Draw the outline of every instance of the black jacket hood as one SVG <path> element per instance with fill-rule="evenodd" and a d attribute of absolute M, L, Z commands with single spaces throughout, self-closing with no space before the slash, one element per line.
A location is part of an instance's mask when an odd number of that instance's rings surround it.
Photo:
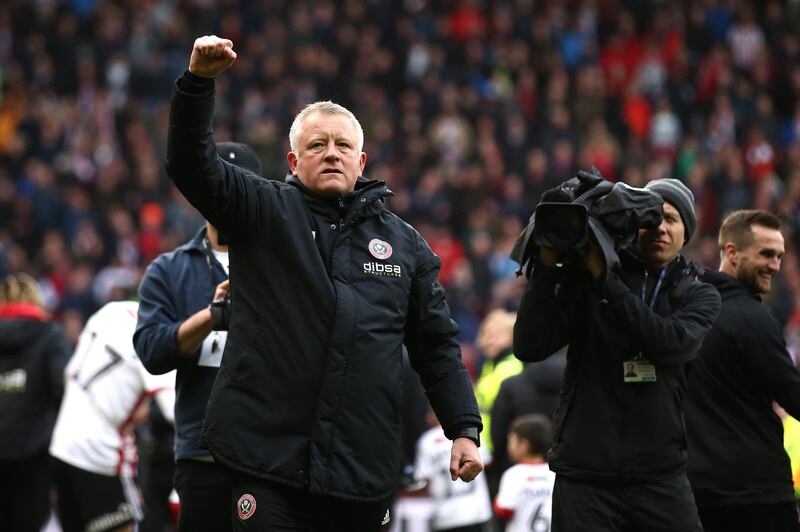
<path fill-rule="evenodd" d="M 15 355 L 18 351 L 27 347 L 38 337 L 47 326 L 44 322 L 33 319 L 18 319 L 0 319 L 0 357 Z"/>

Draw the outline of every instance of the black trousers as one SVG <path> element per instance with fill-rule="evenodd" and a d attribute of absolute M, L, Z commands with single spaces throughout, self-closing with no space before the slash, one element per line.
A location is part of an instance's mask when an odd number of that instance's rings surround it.
<path fill-rule="evenodd" d="M 51 512 L 50 491 L 52 478 L 49 455 L 45 453 L 34 457 L 18 460 L 0 460 L 0 525 L 0 529 L 21 532 L 38 532 L 44 524 Z"/>
<path fill-rule="evenodd" d="M 232 530 L 232 516 L 230 504 L 232 485 L 223 468 L 216 463 L 184 459 L 177 461 L 175 467 L 175 487 L 180 499 L 180 511 L 178 529 L 182 532 L 224 532 Z"/>
<path fill-rule="evenodd" d="M 118 477 L 98 474 L 81 469 L 54 458 L 53 464 L 55 483 L 58 496 L 58 507 L 59 521 L 64 532 L 82 532 L 88 529 L 106 532 L 131 524 L 140 516 L 139 495 L 132 479 L 122 479 Z"/>
<path fill-rule="evenodd" d="M 138 524 L 138 532 L 163 532 L 164 528 L 170 521 L 169 498 L 173 487 L 175 468 L 175 461 L 171 446 L 158 445 L 151 442 L 145 446 L 137 441 L 139 445 L 139 480 L 145 509 L 143 521 Z"/>
<path fill-rule="evenodd" d="M 792 501 L 778 503 L 750 505 L 738 505 L 718 507 L 700 507 L 699 511 L 702 523 L 706 532 L 791 532 L 800 531 L 800 523 L 796 503 Z"/>
<path fill-rule="evenodd" d="M 376 502 L 362 503 L 348 501 L 336 498 L 313 495 L 303 490 L 265 481 L 244 475 L 233 474 L 232 481 L 234 486 L 233 493 L 234 531 L 259 531 L 282 532 L 288 531 L 319 532 L 380 532 L 388 523 L 388 517 L 390 498 Z"/>
<path fill-rule="evenodd" d="M 629 484 L 604 484 L 583 482 L 557 475 L 554 490 L 552 532 L 612 532 L 702 532 L 702 528 L 689 482 L 684 472 L 673 478 L 657 482 Z"/>

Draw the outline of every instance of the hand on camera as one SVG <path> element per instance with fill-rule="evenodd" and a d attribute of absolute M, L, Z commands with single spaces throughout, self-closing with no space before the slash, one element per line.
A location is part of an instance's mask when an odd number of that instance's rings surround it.
<path fill-rule="evenodd" d="M 539 261 L 546 266 L 551 267 L 555 266 L 559 259 L 559 254 L 557 250 L 549 247 L 541 246 L 539 249 Z"/>
<path fill-rule="evenodd" d="M 595 279 L 599 278 L 602 274 L 604 270 L 604 257 L 599 245 L 594 235 L 590 235 L 587 245 L 580 249 L 579 252 L 588 270 Z"/>

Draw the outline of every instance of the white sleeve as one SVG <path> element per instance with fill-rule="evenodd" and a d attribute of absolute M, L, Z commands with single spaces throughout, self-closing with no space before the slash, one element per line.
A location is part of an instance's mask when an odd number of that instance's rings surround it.
<path fill-rule="evenodd" d="M 417 449 L 415 463 L 415 477 L 419 480 L 432 478 L 434 473 L 433 468 L 432 459 L 430 451 L 429 438 L 428 439 L 429 432 L 424 432 L 417 442 Z"/>
<path fill-rule="evenodd" d="M 519 483 L 517 480 L 518 477 L 516 468 L 512 467 L 504 472 L 501 479 L 496 498 L 496 505 L 501 508 L 509 510 L 518 510 L 518 499 Z"/>
<path fill-rule="evenodd" d="M 159 407 L 164 418 L 174 425 L 175 384 L 176 374 L 175 370 L 159 375 L 153 375 L 148 372 L 137 358 L 136 362 L 138 370 L 143 382 L 144 392 L 149 395 L 153 396 L 155 402 Z"/>

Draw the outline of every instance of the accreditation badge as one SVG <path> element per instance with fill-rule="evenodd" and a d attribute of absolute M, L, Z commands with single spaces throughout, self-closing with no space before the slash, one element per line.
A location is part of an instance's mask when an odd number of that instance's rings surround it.
<path fill-rule="evenodd" d="M 657 381 L 655 365 L 640 355 L 639 357 L 629 360 L 623 362 L 623 379 L 625 383 L 632 383 L 653 382 Z"/>

